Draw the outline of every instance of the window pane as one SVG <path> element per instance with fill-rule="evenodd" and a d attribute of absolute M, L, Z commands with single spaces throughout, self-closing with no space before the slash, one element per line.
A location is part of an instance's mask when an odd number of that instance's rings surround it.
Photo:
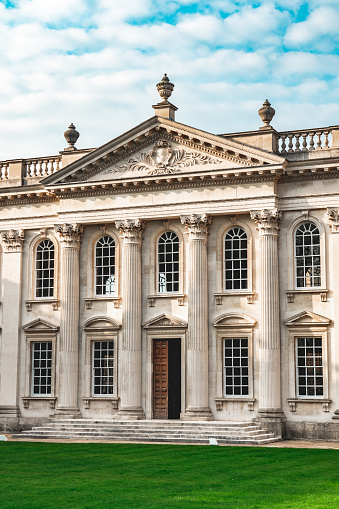
<path fill-rule="evenodd" d="M 234 290 L 247 289 L 248 285 L 247 278 L 247 270 L 238 270 L 242 268 L 245 269 L 247 266 L 247 236 L 245 231 L 239 227 L 235 227 L 228 231 L 225 237 L 224 250 L 224 264 L 225 290 Z"/>
<path fill-rule="evenodd" d="M 92 367 L 92 389 L 93 395 L 112 395 L 114 386 L 114 346 L 113 341 L 95 341 L 93 344 Z"/>
<path fill-rule="evenodd" d="M 98 240 L 95 250 L 96 255 L 95 262 L 96 295 L 111 295 L 115 293 L 115 243 L 113 238 L 109 235 L 105 235 Z"/>
<path fill-rule="evenodd" d="M 303 397 L 312 397 L 323 394 L 323 381 L 322 360 L 322 338 L 307 337 L 303 338 L 298 338 L 296 343 L 297 363 L 297 380 L 298 396 Z"/>
<path fill-rule="evenodd" d="M 248 395 L 248 338 L 229 338 L 224 340 L 224 392 L 225 396 L 236 395 Z"/>
<path fill-rule="evenodd" d="M 36 287 L 36 297 L 39 298 L 46 297 L 44 298 L 53 297 L 54 291 L 54 253 L 55 249 L 52 240 L 46 239 L 39 243 L 36 253 L 35 275 Z"/>
<path fill-rule="evenodd" d="M 159 237 L 158 246 L 158 293 L 170 293 L 179 291 L 179 237 L 172 231 L 167 231 Z"/>
<path fill-rule="evenodd" d="M 318 228 L 313 222 L 304 222 L 297 230 L 295 236 L 295 258 L 296 286 L 299 288 L 309 288 L 321 286 L 321 272 L 320 249 L 320 237 Z"/>
<path fill-rule="evenodd" d="M 51 354 L 52 350 L 52 342 L 34 342 L 32 345 L 32 395 L 51 395 L 51 385 L 52 363 L 52 358 Z"/>

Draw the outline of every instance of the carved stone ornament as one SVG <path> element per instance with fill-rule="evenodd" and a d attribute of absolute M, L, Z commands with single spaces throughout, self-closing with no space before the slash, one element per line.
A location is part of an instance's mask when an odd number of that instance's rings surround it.
<path fill-rule="evenodd" d="M 115 170 L 108 170 L 106 173 L 114 172 L 118 170 L 126 172 L 127 171 L 145 171 L 149 175 L 156 175 L 176 173 L 182 168 L 195 165 L 216 164 L 220 164 L 220 161 L 209 156 L 198 152 L 188 152 L 184 149 L 180 149 L 172 148 L 170 143 L 165 140 L 159 140 L 148 153 L 142 152 L 137 158 L 131 158 L 125 163 L 118 165 Z"/>
<path fill-rule="evenodd" d="M 339 233 L 339 213 L 337 209 L 327 209 L 327 217 L 330 223 L 331 227 L 332 233 Z"/>
<path fill-rule="evenodd" d="M 212 218 L 206 214 L 197 215 L 193 214 L 189 216 L 180 216 L 181 222 L 188 230 L 190 239 L 195 240 L 207 239 L 208 232 L 212 222 Z"/>
<path fill-rule="evenodd" d="M 60 225 L 55 227 L 56 232 L 59 234 L 61 243 L 68 247 L 79 247 L 84 230 L 83 226 L 78 223 L 73 224 L 66 224 Z"/>
<path fill-rule="evenodd" d="M 22 230 L 11 230 L 7 231 L 1 232 L 1 240 L 3 244 L 4 250 L 6 252 L 13 252 L 22 250 L 24 241 L 24 231 Z"/>
<path fill-rule="evenodd" d="M 250 211 L 251 218 L 252 218 L 256 224 L 257 230 L 262 234 L 266 234 L 277 235 L 279 230 L 279 226 L 282 218 L 282 212 L 277 210 L 278 209 L 272 210 L 263 209 L 262 211 Z"/>
<path fill-rule="evenodd" d="M 116 228 L 119 229 L 126 244 L 127 243 L 141 243 L 142 238 L 142 234 L 145 228 L 145 222 L 139 219 L 131 220 L 130 218 L 125 220 L 115 222 Z"/>

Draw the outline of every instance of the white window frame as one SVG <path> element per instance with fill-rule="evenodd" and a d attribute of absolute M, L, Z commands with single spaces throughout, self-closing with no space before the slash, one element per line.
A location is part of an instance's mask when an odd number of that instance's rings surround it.
<path fill-rule="evenodd" d="M 245 334 L 241 336 L 236 335 L 230 336 L 224 335 L 223 340 L 223 363 L 224 367 L 223 380 L 223 398 L 236 397 L 249 397 L 250 387 L 250 382 L 249 384 L 250 376 L 250 350 L 249 346 L 250 341 L 248 336 L 249 335 Z M 234 361 L 234 359 L 241 359 L 238 367 L 234 365 L 233 361 L 231 366 L 227 366 L 225 362 L 226 360 L 225 350 L 226 352 L 226 341 L 229 340 L 233 342 L 236 340 L 242 341 L 245 340 L 247 341 L 247 357 L 246 355 L 247 363 L 247 373 L 246 378 L 248 381 L 246 385 L 241 383 L 239 386 L 241 390 L 245 385 L 247 388 L 247 394 L 235 394 L 235 388 L 237 387 L 234 383 L 230 386 L 233 390 L 233 394 L 228 394 L 226 380 L 228 377 L 232 377 L 233 379 L 238 375 L 241 381 L 245 378 L 242 374 L 234 375 L 234 369 L 239 369 L 241 373 L 243 367 L 241 363 L 242 356 L 234 357 L 233 353 L 236 348 L 233 344 L 232 346 L 232 355 L 231 359 Z M 233 369 L 232 375 L 228 375 L 226 372 L 227 369 Z M 241 343 L 240 345 L 240 351 L 241 349 Z"/>
<path fill-rule="evenodd" d="M 321 246 L 321 240 L 320 231 L 317 224 L 311 220 L 307 220 L 302 222 L 295 228 L 294 235 L 294 277 L 295 279 L 294 284 L 296 289 L 305 290 L 317 289 L 322 288 L 322 267 Z M 320 277 L 320 285 L 298 286 L 298 277 L 297 273 L 298 267 L 297 262 L 298 258 L 304 260 L 304 264 L 303 264 L 302 268 L 305 269 L 305 261 L 306 255 L 298 257 L 296 253 L 297 248 L 302 246 L 297 246 L 296 242 L 297 234 L 298 230 L 305 224 L 311 224 L 315 226 L 318 231 L 319 237 L 319 255 L 320 261 L 319 265 L 320 269 L 320 276 L 316 276 L 312 274 L 311 278 Z M 313 267 L 313 261 L 315 256 L 313 253 L 307 257 L 312 258 L 312 269 Z M 302 279 L 307 279 L 306 272 Z M 303 243 L 302 247 L 304 248 L 305 244 Z M 305 239 L 305 234 L 302 238 Z M 313 241 L 312 246 L 313 248 Z M 310 236 L 313 237 L 313 235 Z"/>
<path fill-rule="evenodd" d="M 156 261 L 156 283 L 157 289 L 156 293 L 161 295 L 166 294 L 178 294 L 180 290 L 180 241 L 179 237 L 176 232 L 171 229 L 166 230 L 159 236 L 157 240 Z M 167 290 L 163 291 L 160 290 L 160 272 L 159 268 L 160 264 L 159 257 L 160 253 L 159 252 L 159 244 L 162 236 L 170 233 L 176 235 L 178 242 L 178 262 L 171 261 L 172 269 L 174 263 L 178 263 L 178 272 L 177 270 L 178 278 L 178 290 L 174 290 L 168 291 Z M 175 272 L 172 270 L 170 273 L 173 275 Z M 166 259 L 163 263 L 167 264 Z M 174 287 L 174 283 L 172 280 L 172 284 Z M 173 249 L 171 253 L 173 256 Z M 164 274 L 168 274 L 167 272 Z M 166 281 L 164 284 L 166 285 Z M 166 245 L 166 243 L 163 244 Z"/>
<path fill-rule="evenodd" d="M 59 256 L 60 252 L 58 239 L 51 234 L 46 232 L 47 233 L 36 235 L 34 236 L 29 245 L 28 251 L 27 270 L 27 288 L 28 286 L 26 305 L 27 310 L 30 311 L 33 303 L 36 304 L 51 303 L 55 311 L 58 307 L 59 291 Z M 54 245 L 54 290 L 53 297 L 36 297 L 36 284 L 37 280 L 36 275 L 36 263 L 37 249 L 40 243 L 45 240 L 50 240 Z"/>
<path fill-rule="evenodd" d="M 255 400 L 254 397 L 254 373 L 253 369 L 254 357 L 253 359 L 254 345 L 253 347 L 256 321 L 247 315 L 234 313 L 226 313 L 213 320 L 213 325 L 216 329 L 216 375 L 217 379 L 215 400 L 217 410 L 222 410 L 228 402 L 242 402 L 248 404 L 248 410 L 253 410 Z M 238 338 L 248 338 L 248 395 L 225 395 L 224 364 L 224 339 L 236 339 Z"/>
<path fill-rule="evenodd" d="M 37 243 L 35 250 L 35 277 L 34 275 L 35 283 L 35 293 L 34 298 L 38 300 L 51 299 L 55 299 L 55 282 L 56 276 L 55 272 L 56 258 L 55 260 L 56 255 L 56 251 L 54 242 L 48 238 L 44 238 Z M 39 247 L 43 242 L 48 242 L 50 249 L 43 249 L 41 253 L 47 252 L 49 253 L 48 260 L 49 264 L 51 260 L 50 253 L 53 244 L 53 269 L 48 268 L 49 274 L 48 280 L 49 282 L 47 288 L 49 294 L 52 287 L 53 289 L 52 294 L 46 296 L 42 295 L 38 296 L 37 294 L 39 288 L 43 294 L 45 288 L 43 285 L 44 277 L 41 278 L 42 284 L 41 288 L 37 286 L 40 279 L 38 277 L 39 271 L 44 271 L 43 265 L 40 269 L 37 267 L 38 259 L 38 253 Z M 53 278 L 51 278 L 50 273 L 51 269 L 53 272 Z M 42 258 L 41 260 L 42 262 L 47 261 Z M 53 282 L 53 286 L 51 285 L 51 281 Z"/>
<path fill-rule="evenodd" d="M 115 344 L 114 339 L 104 338 L 106 339 L 92 339 L 91 342 L 91 376 L 92 384 L 91 382 L 92 387 L 91 396 L 94 397 L 112 397 L 114 394 L 114 389 L 117 382 L 114 376 L 115 371 L 116 373 L 115 366 L 116 362 L 115 361 Z M 98 369 L 94 366 L 95 358 L 95 347 L 96 343 L 112 343 L 113 357 L 112 356 L 113 362 L 113 367 L 107 366 L 106 365 L 106 369 L 112 370 L 112 374 L 113 384 L 111 385 L 107 385 L 107 387 L 112 387 L 112 392 L 106 394 L 102 392 L 98 393 L 95 392 L 95 378 L 96 378 L 95 374 L 95 370 Z M 101 370 L 105 368 L 104 366 L 97 367 Z M 100 386 L 102 391 L 103 384 L 101 384 Z M 101 356 L 99 360 L 102 360 Z M 102 348 L 100 350 L 102 353 Z M 102 375 L 99 376 L 102 378 Z"/>
<path fill-rule="evenodd" d="M 235 225 L 230 228 L 228 228 L 224 235 L 223 240 L 223 283 L 225 292 L 243 292 L 241 291 L 247 292 L 249 285 L 249 279 L 248 275 L 249 271 L 248 242 L 248 236 L 246 231 L 241 225 Z M 227 269 L 226 266 L 227 261 L 232 261 L 232 262 L 236 261 L 240 261 L 241 265 L 242 258 L 235 260 L 233 257 L 229 260 L 226 259 L 226 238 L 228 234 L 232 231 L 237 229 L 241 229 L 245 233 L 246 237 L 246 288 L 241 288 L 241 284 L 243 280 L 240 274 L 240 288 L 226 288 L 227 284 L 226 278 L 226 274 L 227 270 L 231 270 L 232 274 L 231 282 L 233 287 L 236 280 L 237 281 L 234 277 L 234 270 L 240 270 L 241 273 L 241 268 L 239 269 Z M 233 246 L 232 248 L 232 254 L 234 251 Z M 241 241 L 241 236 L 239 240 Z M 242 250 L 239 248 L 240 252 Z"/>
<path fill-rule="evenodd" d="M 35 340 L 30 342 L 31 352 L 31 397 L 48 397 L 52 396 L 52 388 L 53 366 L 53 342 L 50 340 L 39 341 Z M 36 369 L 34 365 L 35 361 L 35 349 L 36 345 L 41 345 L 43 344 L 50 345 L 51 358 L 50 361 L 50 367 L 49 369 L 47 365 L 45 370 L 50 369 L 50 376 L 51 381 L 50 385 L 51 389 L 50 392 L 44 392 L 46 393 L 38 392 L 34 392 L 34 388 L 35 384 L 34 382 L 35 374 L 35 369 Z M 41 382 L 42 376 L 40 371 L 39 377 L 40 381 L 39 385 L 41 388 Z M 40 363 L 42 360 L 40 356 Z M 40 347 L 40 352 L 42 351 Z M 48 359 L 45 360 L 48 361 Z"/>
<path fill-rule="evenodd" d="M 116 283 L 116 242 L 113 236 L 107 233 L 100 236 L 95 243 L 94 250 L 94 291 L 95 297 L 99 298 L 104 297 L 111 297 L 116 296 L 117 292 Z M 97 265 L 97 252 L 96 254 L 98 243 L 106 237 L 110 237 L 114 244 L 114 291 L 107 293 L 97 293 L 97 272 L 99 268 L 106 267 L 103 265 L 101 266 Z M 106 265 L 111 269 L 112 265 Z M 111 274 L 108 279 L 109 279 L 113 276 Z M 107 280 L 105 285 L 107 287 Z M 101 286 L 104 287 L 104 285 Z"/>
<path fill-rule="evenodd" d="M 324 398 L 324 359 L 323 342 L 323 338 L 321 335 L 303 336 L 298 335 L 295 339 L 295 352 L 296 384 L 296 394 L 297 398 L 303 399 L 310 398 L 312 399 L 317 398 Z M 320 339 L 321 355 L 321 367 L 322 373 L 321 377 L 322 381 L 322 394 L 320 395 L 315 394 L 311 395 L 306 394 L 304 395 L 300 394 L 299 378 L 303 375 L 299 375 L 299 368 L 303 368 L 299 364 L 299 347 L 300 349 L 299 340 L 303 339 L 307 340 L 309 339 L 313 340 L 312 351 L 316 347 L 314 343 L 316 339 Z M 312 366 L 308 366 L 312 369 L 312 371 L 316 369 L 315 360 L 316 356 L 312 357 L 313 362 Z M 313 387 L 316 393 L 317 384 L 309 386 L 307 381 L 305 385 L 306 391 L 308 387 Z M 303 378 L 307 379 L 309 376 L 306 372 Z M 305 371 L 309 367 L 305 364 Z M 311 376 L 313 379 L 316 375 L 315 374 Z M 307 348 L 307 346 L 304 347 Z"/>

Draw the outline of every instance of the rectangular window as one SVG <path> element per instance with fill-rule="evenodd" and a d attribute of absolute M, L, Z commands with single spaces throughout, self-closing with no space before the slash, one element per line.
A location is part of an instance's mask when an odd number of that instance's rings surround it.
<path fill-rule="evenodd" d="M 52 360 L 52 342 L 34 342 L 32 345 L 32 394 L 37 396 L 44 395 L 48 396 L 51 395 Z"/>
<path fill-rule="evenodd" d="M 93 344 L 92 367 L 92 374 L 93 394 L 94 396 L 113 395 L 114 381 L 114 341 L 94 341 Z"/>
<path fill-rule="evenodd" d="M 248 338 L 228 338 L 224 340 L 224 387 L 225 397 L 230 396 L 249 396 L 249 366 L 248 343 Z"/>
<path fill-rule="evenodd" d="M 296 344 L 297 354 L 297 387 L 298 397 L 322 397 L 324 393 L 323 366 L 322 339 L 321 337 L 299 337 Z"/>

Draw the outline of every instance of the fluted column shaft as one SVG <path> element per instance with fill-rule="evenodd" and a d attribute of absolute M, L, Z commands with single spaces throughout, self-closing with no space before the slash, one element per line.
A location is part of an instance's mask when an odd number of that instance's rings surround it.
<path fill-rule="evenodd" d="M 1 369 L 0 398 L 0 418 L 4 424 L 4 428 L 10 430 L 12 425 L 16 425 L 16 419 L 20 414 L 18 399 L 19 346 L 20 334 L 20 324 L 22 280 L 22 256 L 24 241 L 24 231 L 10 230 L 11 231 L 1 232 L 1 238 L 3 249 L 3 290 L 2 313 L 3 317 L 2 336 L 2 351 L 7 354 L 3 358 Z"/>
<path fill-rule="evenodd" d="M 189 231 L 189 255 L 188 278 L 188 326 L 187 349 L 186 380 L 186 408 L 183 419 L 213 419 L 209 406 L 208 375 L 208 292 L 207 269 L 207 245 L 208 231 L 212 219 L 205 215 L 192 215 L 190 216 L 181 216 L 181 221 Z"/>
<path fill-rule="evenodd" d="M 57 413 L 77 416 L 79 414 L 78 401 L 78 370 L 79 320 L 79 255 L 81 238 L 83 231 L 83 226 L 76 224 L 73 225 L 65 224 L 55 228 L 59 234 L 61 245 L 61 290 L 60 295 L 61 317 L 59 351 L 59 380 Z"/>
<path fill-rule="evenodd" d="M 141 349 L 141 256 L 142 234 L 145 226 L 143 222 L 138 219 L 134 220 L 116 221 L 116 227 L 119 228 L 123 238 L 123 264 L 122 268 L 123 290 L 122 318 L 123 326 L 123 331 L 119 362 L 120 368 L 119 372 L 121 405 L 119 415 L 127 419 L 139 419 L 144 418 L 144 413 L 142 407 L 142 382 Z"/>
<path fill-rule="evenodd" d="M 259 233 L 260 247 L 260 331 L 259 354 L 260 363 L 259 390 L 259 411 L 268 414 L 282 414 L 281 405 L 280 339 L 279 298 L 278 242 L 279 225 L 281 218 L 281 211 L 264 211 L 251 213 L 252 218 L 256 222 Z"/>

